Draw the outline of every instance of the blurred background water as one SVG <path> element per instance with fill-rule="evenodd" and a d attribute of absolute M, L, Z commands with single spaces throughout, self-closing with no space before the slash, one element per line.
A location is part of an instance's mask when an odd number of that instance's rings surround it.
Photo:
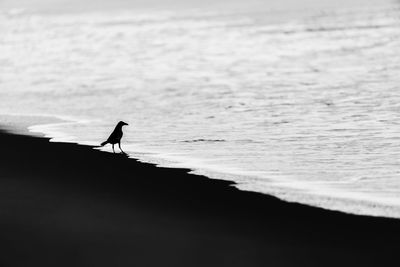
<path fill-rule="evenodd" d="M 400 218 L 400 3 L 396 1 L 371 1 L 318 5 L 314 3 L 305 5 L 280 5 L 254 3 L 250 5 L 233 4 L 180 9 L 168 8 L 150 8 L 144 4 L 133 8 L 120 0 L 120 5 L 104 8 L 70 8 L 67 1 L 56 10 L 46 9 L 36 3 L 27 8 L 15 7 L 7 1 L 0 2 L 0 114 L 41 114 L 72 118 L 72 122 L 35 127 L 31 130 L 44 132 L 60 141 L 72 141 L 85 144 L 98 144 L 105 139 L 119 120 L 127 121 L 131 125 L 125 129 L 123 148 L 133 157 L 171 167 L 186 167 L 209 177 L 236 181 L 240 189 L 272 194 L 286 200 L 353 213 Z"/>

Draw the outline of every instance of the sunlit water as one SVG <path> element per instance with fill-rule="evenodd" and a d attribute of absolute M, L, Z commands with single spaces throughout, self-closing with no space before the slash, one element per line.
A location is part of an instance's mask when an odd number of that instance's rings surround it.
<path fill-rule="evenodd" d="M 60 141 L 98 144 L 108 136 L 117 121 L 124 120 L 131 125 L 125 129 L 123 148 L 133 157 L 171 167 L 187 167 L 210 177 L 236 181 L 240 189 L 272 194 L 283 199 L 347 212 L 400 218 L 400 4 L 383 0 L 381 5 L 345 8 L 305 10 L 300 14 L 287 16 L 288 12 L 193 11 L 175 13 L 171 11 L 138 12 L 132 11 L 117 11 L 102 13 L 36 15 L 16 10 L 0 14 L 0 113 L 57 115 L 79 121 L 30 129 L 44 132 Z"/>

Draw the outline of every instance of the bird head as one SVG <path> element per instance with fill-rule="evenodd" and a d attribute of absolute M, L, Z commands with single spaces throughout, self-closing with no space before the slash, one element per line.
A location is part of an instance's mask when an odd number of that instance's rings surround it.
<path fill-rule="evenodd" d="M 129 124 L 122 121 L 119 121 L 118 125 L 122 127 L 123 126 L 124 126 Z"/>

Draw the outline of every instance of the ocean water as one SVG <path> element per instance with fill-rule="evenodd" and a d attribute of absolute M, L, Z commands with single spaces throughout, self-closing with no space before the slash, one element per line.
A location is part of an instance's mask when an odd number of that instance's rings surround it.
<path fill-rule="evenodd" d="M 298 7 L 294 9 L 194 9 L 178 12 L 171 10 L 122 10 L 45 14 L 14 9 L 0 11 L 0 114 L 57 116 L 68 121 L 30 127 L 31 132 L 42 132 L 58 141 L 97 144 L 107 138 L 117 121 L 123 120 L 131 124 L 125 128 L 123 148 L 131 157 L 169 167 L 184 167 L 212 178 L 236 181 L 239 189 L 271 194 L 285 200 L 351 213 L 400 218 L 400 3 L 388 0 L 373 4 L 329 7 Z"/>

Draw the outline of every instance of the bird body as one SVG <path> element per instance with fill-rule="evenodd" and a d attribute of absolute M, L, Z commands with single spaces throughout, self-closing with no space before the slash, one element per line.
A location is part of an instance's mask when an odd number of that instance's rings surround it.
<path fill-rule="evenodd" d="M 107 144 L 111 144 L 113 149 L 114 154 L 115 153 L 114 146 L 116 144 L 118 144 L 121 151 L 121 152 L 125 153 L 121 148 L 121 141 L 123 134 L 122 127 L 129 124 L 122 121 L 119 121 L 114 130 L 108 138 L 107 140 L 101 143 L 101 146 L 103 146 Z"/>

